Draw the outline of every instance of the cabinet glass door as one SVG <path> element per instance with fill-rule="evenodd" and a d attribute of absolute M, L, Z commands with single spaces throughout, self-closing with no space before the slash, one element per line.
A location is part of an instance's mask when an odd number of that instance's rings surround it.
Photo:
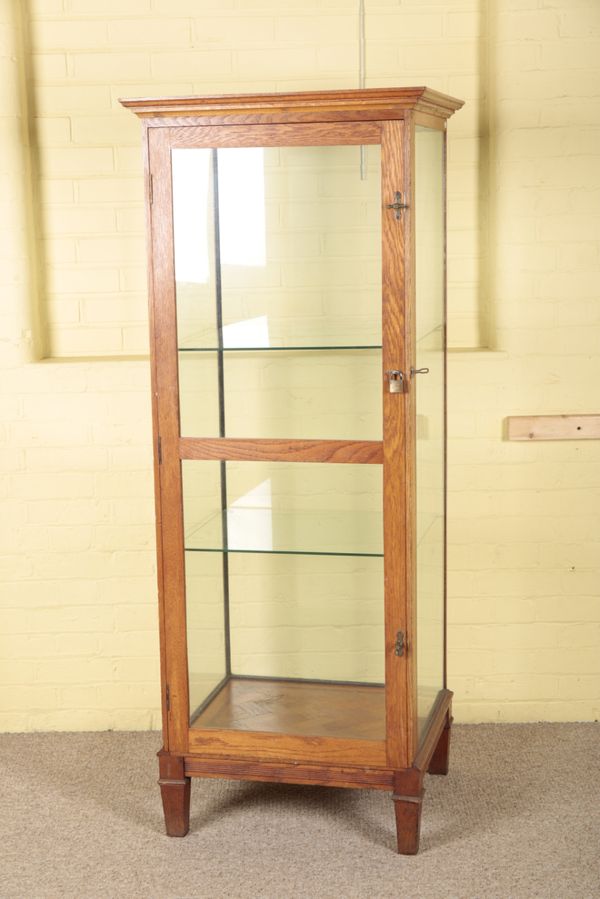
<path fill-rule="evenodd" d="M 416 369 L 429 369 L 416 377 L 416 467 L 417 649 L 417 697 L 419 729 L 422 733 L 438 693 L 444 687 L 445 572 L 445 257 L 444 234 L 444 131 L 417 126 L 415 137 L 416 196 L 415 200 L 416 238 Z"/>
<path fill-rule="evenodd" d="M 382 369 L 381 146 L 309 145 L 305 146 L 173 147 L 171 157 L 181 436 L 189 441 L 218 438 L 244 445 L 244 458 L 186 459 L 182 462 L 190 725 L 193 731 L 222 730 L 385 741 L 382 431 Z M 321 441 L 345 441 L 347 461 L 318 460 Z M 303 441 L 305 456 L 296 461 L 283 448 L 292 441 Z M 373 441 L 371 458 L 351 460 L 354 446 L 368 450 Z M 260 459 L 265 442 L 273 454 L 281 447 L 281 458 Z"/>
<path fill-rule="evenodd" d="M 381 315 L 380 146 L 370 146 L 362 179 L 358 146 L 298 146 L 286 147 L 176 148 L 172 150 L 173 203 L 181 421 L 181 435 L 207 437 L 381 439 Z"/>

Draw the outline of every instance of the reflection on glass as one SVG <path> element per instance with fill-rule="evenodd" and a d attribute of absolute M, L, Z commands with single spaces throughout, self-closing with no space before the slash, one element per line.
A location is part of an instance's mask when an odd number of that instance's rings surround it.
<path fill-rule="evenodd" d="M 173 197 L 179 348 L 188 349 L 268 347 L 375 346 L 381 345 L 380 147 L 370 148 L 367 178 L 361 181 L 355 147 L 332 146 L 280 148 L 173 149 L 172 153 Z M 218 339 L 215 304 L 222 305 L 222 333 Z"/>
<path fill-rule="evenodd" d="M 381 330 L 380 149 L 374 145 L 369 152 L 368 178 L 361 180 L 355 147 L 311 146 L 282 148 L 173 149 L 172 154 L 175 261 L 182 431 L 184 435 L 381 439 Z M 219 415 L 214 413 L 213 387 L 220 378 L 224 384 L 224 434 L 219 433 Z M 210 355 L 210 365 L 202 364 L 201 355 Z M 245 408 L 243 416 L 236 413 L 241 401 Z M 269 361 L 271 351 L 283 358 Z"/>
<path fill-rule="evenodd" d="M 175 268 L 178 284 L 178 303 L 184 299 L 181 293 L 192 293 L 193 286 L 208 284 L 212 266 L 211 249 L 213 240 L 212 233 L 212 217 L 209 213 L 212 205 L 211 158 L 211 151 L 206 149 L 193 149 L 184 151 L 172 150 L 172 187 L 174 230 L 175 239 L 174 245 Z"/>
<path fill-rule="evenodd" d="M 382 439 L 380 179 L 380 147 L 369 149 L 366 179 L 361 179 L 357 147 L 309 146 L 284 148 L 180 149 L 172 150 L 175 257 L 181 433 L 191 437 Z M 193 727 L 218 727 L 379 740 L 385 739 L 382 477 L 381 465 L 183 462 L 183 474 L 190 710 Z"/>
<path fill-rule="evenodd" d="M 383 559 L 382 554 L 382 476 L 381 465 L 183 462 L 186 577 L 191 724 L 195 728 L 217 727 L 376 740 L 385 739 Z M 226 510 L 222 512 L 222 480 L 226 477 Z"/>
<path fill-rule="evenodd" d="M 295 678 L 372 683 L 382 684 L 384 677 L 383 588 L 383 566 L 381 557 L 269 555 L 249 553 L 229 556 L 228 594 L 231 648 L 231 672 L 235 675 L 249 677 Z M 190 680 L 197 684 L 190 706 L 192 712 L 225 674 L 223 624 L 224 619 L 221 553 L 187 553 L 188 652 L 190 659 Z"/>
<path fill-rule="evenodd" d="M 262 315 L 245 321 L 232 323 L 224 326 L 222 330 L 224 348 L 269 348 L 270 343 L 268 319 L 266 315 Z"/>
<path fill-rule="evenodd" d="M 263 150 L 259 148 L 227 148 L 218 150 L 219 237 L 221 263 L 225 265 L 244 266 L 264 266 L 266 262 L 265 237 L 265 199 Z M 179 285 L 208 284 L 214 264 L 213 246 L 214 234 L 212 217 L 209 213 L 214 203 L 215 151 L 208 149 L 173 149 L 172 164 L 173 211 L 175 240 L 175 268 Z"/>
<path fill-rule="evenodd" d="M 415 141 L 416 181 L 416 309 L 417 349 L 416 368 L 429 368 L 429 374 L 419 376 L 417 383 L 417 567 L 417 690 L 419 723 L 422 730 L 444 680 L 444 433 L 444 216 L 443 173 L 444 133 L 437 130 L 417 127 Z"/>
<path fill-rule="evenodd" d="M 221 469 L 217 462 L 183 462 L 185 549 L 198 552 L 212 551 L 331 555 L 379 556 L 383 551 L 382 520 L 382 474 L 380 465 L 277 463 L 256 462 L 226 463 L 227 508 L 222 512 Z"/>
<path fill-rule="evenodd" d="M 186 554 L 185 565 L 188 660 L 190 703 L 190 713 L 197 709 L 222 681 L 227 671 L 227 657 L 224 612 L 225 598 L 221 557 L 215 554 Z"/>
<path fill-rule="evenodd" d="M 282 351 L 277 353 L 241 350 L 223 357 L 223 385 L 225 437 L 308 439 L 316 438 L 380 440 L 382 435 L 381 359 L 379 350 L 303 352 Z M 180 399 L 181 433 L 186 436 L 219 436 L 218 358 L 216 352 L 180 353 Z"/>
<path fill-rule="evenodd" d="M 179 358 L 180 427 L 181 434 L 185 436 L 218 436 L 220 423 L 219 416 L 219 370 L 217 352 L 197 354 L 181 354 Z"/>

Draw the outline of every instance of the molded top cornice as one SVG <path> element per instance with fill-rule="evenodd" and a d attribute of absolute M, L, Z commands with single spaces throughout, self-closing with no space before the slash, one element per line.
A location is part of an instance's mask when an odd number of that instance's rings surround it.
<path fill-rule="evenodd" d="M 446 119 L 463 105 L 461 101 L 425 87 L 407 87 L 283 93 L 264 93 L 260 94 L 121 99 L 121 104 L 143 118 L 177 117 L 186 119 L 200 117 L 214 120 L 225 118 L 230 121 L 236 117 L 270 122 L 300 120 L 324 121 L 340 119 L 402 118 L 406 111 L 413 110 Z"/>

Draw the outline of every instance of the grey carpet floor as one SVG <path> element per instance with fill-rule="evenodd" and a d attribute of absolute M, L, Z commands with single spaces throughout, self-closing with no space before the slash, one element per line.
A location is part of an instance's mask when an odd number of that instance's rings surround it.
<path fill-rule="evenodd" d="M 427 778 L 420 855 L 402 858 L 394 853 L 394 815 L 388 793 L 235 782 L 193 780 L 191 830 L 184 840 L 164 836 L 154 753 L 160 746 L 156 733 L 116 733 L 0 735 L 0 896 L 21 899 L 116 897 L 155 899 L 196 897 L 248 899 L 298 897 L 340 899 L 398 897 L 433 899 L 507 899 L 600 899 L 600 724 L 543 724 L 454 726 L 450 775 Z"/>

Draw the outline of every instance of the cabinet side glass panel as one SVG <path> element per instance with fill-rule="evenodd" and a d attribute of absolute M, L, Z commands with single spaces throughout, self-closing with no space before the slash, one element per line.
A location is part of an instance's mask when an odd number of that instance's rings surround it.
<path fill-rule="evenodd" d="M 444 222 L 444 133 L 438 130 L 417 126 L 415 135 L 416 295 L 416 367 L 429 369 L 428 373 L 419 374 L 416 379 L 417 435 L 416 451 L 417 619 L 417 697 L 419 729 L 422 733 L 438 693 L 444 687 L 445 517 L 445 417 L 444 413 L 445 393 L 445 333 L 444 310 L 445 271 Z"/>
<path fill-rule="evenodd" d="M 367 164 L 362 173 L 358 146 L 251 147 L 210 149 L 176 148 L 172 150 L 174 235 L 180 387 L 181 427 L 183 436 L 328 439 L 381 439 L 381 155 L 379 145 L 366 146 Z M 218 382 L 222 384 L 221 418 L 218 407 Z"/>
<path fill-rule="evenodd" d="M 228 672 L 228 646 L 226 590 L 226 569 L 219 554 L 198 554 L 185 552 L 186 626 L 187 634 L 190 714 L 202 707 L 225 680 Z M 184 510 L 192 507 L 208 519 L 214 517 L 220 520 L 220 463 L 210 462 L 203 465 L 203 479 L 184 477 Z"/>
<path fill-rule="evenodd" d="M 190 701 L 190 716 L 192 728 L 219 728 L 373 740 L 385 740 L 383 561 L 382 528 L 382 471 L 379 465 L 230 462 L 225 465 L 226 506 L 223 511 L 222 470 L 219 462 L 185 461 L 183 471 L 188 629 L 192 622 L 199 632 L 188 642 L 190 671 L 202 671 L 208 666 L 191 655 L 225 647 L 228 655 L 225 678 L 217 682 L 220 688 L 203 703 Z M 190 578 L 197 578 L 203 588 L 190 595 Z M 200 636 L 204 615 L 211 635 Z M 227 581 L 223 582 L 224 558 Z M 227 632 L 218 629 L 226 622 Z"/>
<path fill-rule="evenodd" d="M 191 355 L 179 353 L 179 384 L 181 433 L 222 436 L 219 409 L 219 394 L 220 362 L 217 352 L 219 337 L 217 314 L 218 278 L 215 237 L 215 200 L 213 170 L 214 151 L 206 148 L 172 149 L 172 186 L 175 280 L 178 347 L 185 346 L 192 335 L 205 350 L 212 346 L 212 352 Z"/>
<path fill-rule="evenodd" d="M 225 681 L 227 673 L 227 656 L 223 569 L 221 558 L 215 554 L 186 554 L 185 565 L 188 665 L 190 708 L 192 716 Z"/>

